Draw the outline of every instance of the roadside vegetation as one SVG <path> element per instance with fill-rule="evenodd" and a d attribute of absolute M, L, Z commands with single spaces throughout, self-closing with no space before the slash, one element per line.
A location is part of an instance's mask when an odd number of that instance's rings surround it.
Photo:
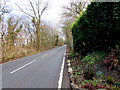
<path fill-rule="evenodd" d="M 12 12 L 7 4 L 7 2 L 6 0 L 2 0 L 1 2 L 0 0 L 0 30 L 1 37 L 0 35 L 1 52 L 0 57 L 1 58 L 0 63 L 2 63 L 26 56 L 35 54 L 52 48 L 63 45 L 64 43 L 64 41 L 60 36 L 61 31 L 60 33 L 56 28 L 49 25 L 43 21 L 42 22 L 41 18 L 48 7 L 48 3 L 42 3 L 42 0 L 37 0 L 37 2 L 28 0 L 28 4 L 30 5 L 26 5 L 26 9 L 23 8 L 16 4 L 19 9 L 23 14 L 22 16 L 13 15 L 15 16 L 8 15 Z"/>
<path fill-rule="evenodd" d="M 120 2 L 95 2 L 91 2 L 87 7 L 85 11 L 81 10 L 83 11 L 79 12 L 79 16 L 73 21 L 75 22 L 71 22 L 69 30 L 72 32 L 73 42 L 73 50 L 71 50 L 68 46 L 67 54 L 68 58 L 68 62 L 70 62 L 68 65 L 69 72 L 70 78 L 72 85 L 74 84 L 76 85 L 75 89 L 76 88 L 91 90 L 102 89 L 119 90 L 120 88 L 120 35 L 120 22 L 119 24 L 120 18 L 120 5 L 119 7 Z M 81 2 L 78 4 L 82 6 L 84 4 L 80 4 Z M 76 8 L 78 8 L 77 5 Z M 69 46 L 69 41 L 68 44 Z"/>

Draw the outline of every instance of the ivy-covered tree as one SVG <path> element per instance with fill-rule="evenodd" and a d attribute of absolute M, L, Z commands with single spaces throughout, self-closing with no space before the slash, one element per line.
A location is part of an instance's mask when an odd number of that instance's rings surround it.
<path fill-rule="evenodd" d="M 22 25 L 21 24 L 18 28 L 18 19 L 16 23 L 13 23 L 12 20 L 12 16 L 8 21 L 8 34 L 6 38 L 8 46 L 10 49 L 10 50 L 14 47 L 15 43 L 15 40 L 18 34 L 21 30 L 22 29 Z"/>

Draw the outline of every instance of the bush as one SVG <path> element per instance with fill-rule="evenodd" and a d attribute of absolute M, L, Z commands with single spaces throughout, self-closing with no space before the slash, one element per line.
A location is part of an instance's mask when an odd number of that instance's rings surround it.
<path fill-rule="evenodd" d="M 120 31 L 120 24 L 119 22 L 120 18 L 120 14 L 119 9 L 120 11 L 120 5 L 119 7 L 120 2 L 111 2 L 107 3 L 103 2 L 92 2 L 88 7 L 85 13 L 76 20 L 73 25 L 72 29 L 73 41 L 74 45 L 74 49 L 76 52 L 83 51 L 81 52 L 96 51 L 100 50 L 99 51 L 109 50 L 116 47 L 114 46 L 120 42 L 120 35 L 119 37 Z"/>

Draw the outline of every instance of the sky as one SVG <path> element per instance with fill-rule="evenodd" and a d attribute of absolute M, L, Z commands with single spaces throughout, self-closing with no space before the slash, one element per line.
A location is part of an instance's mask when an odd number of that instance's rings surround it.
<path fill-rule="evenodd" d="M 71 0 L 46 0 L 48 2 L 48 8 L 44 13 L 42 17 L 42 20 L 45 21 L 45 22 L 57 27 L 57 25 L 58 27 L 61 19 L 62 9 L 63 11 L 62 7 L 65 5 L 69 4 L 69 1 Z M 18 16 L 24 15 L 23 14 L 18 8 L 16 5 L 16 3 L 20 6 L 22 7 L 25 6 L 24 9 L 27 5 L 27 0 L 9 0 L 7 4 L 9 5 L 12 10 L 10 15 L 13 16 L 15 15 Z M 46 1 L 44 0 L 42 0 L 42 1 Z"/>

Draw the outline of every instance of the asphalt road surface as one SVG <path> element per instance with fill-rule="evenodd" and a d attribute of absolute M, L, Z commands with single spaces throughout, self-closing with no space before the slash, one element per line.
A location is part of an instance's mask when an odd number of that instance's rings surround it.
<path fill-rule="evenodd" d="M 66 45 L 63 46 L 46 51 L 41 53 L 26 57 L 18 59 L 18 60 L 13 61 L 6 63 L 2 65 L 2 88 L 58 88 L 58 83 L 60 75 L 62 63 L 63 62 L 64 54 L 66 49 Z"/>

